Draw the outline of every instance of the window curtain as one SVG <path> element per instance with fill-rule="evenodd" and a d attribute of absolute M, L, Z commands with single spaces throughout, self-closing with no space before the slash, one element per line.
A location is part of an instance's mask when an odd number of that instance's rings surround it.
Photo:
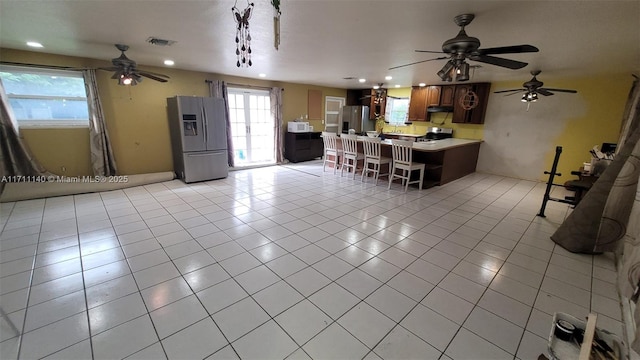
<path fill-rule="evenodd" d="M 626 234 L 629 221 L 636 222 L 640 220 L 629 218 L 636 194 L 640 169 L 640 147 L 638 143 L 640 136 L 640 89 L 637 78 L 630 92 L 623 118 L 623 126 L 615 158 L 595 183 L 583 199 L 552 236 L 552 240 L 571 252 L 590 253 L 596 253 L 619 250 L 621 245 L 620 241 Z"/>
<path fill-rule="evenodd" d="M 216 98 L 220 98 L 224 99 L 225 107 L 226 108 L 225 115 L 227 138 L 227 146 L 228 164 L 230 167 L 234 167 L 234 154 L 233 143 L 229 113 L 229 109 L 228 96 L 227 86 L 226 82 L 219 80 L 206 80 L 209 85 L 210 96 Z"/>
<path fill-rule="evenodd" d="M 17 121 L 12 110 L 1 80 L 0 81 L 0 137 L 3 141 L 0 141 L 0 177 L 7 176 L 39 176 L 43 175 L 47 176 L 52 174 L 45 169 L 33 156 L 20 135 Z M 3 189 L 5 182 L 0 182 L 0 193 Z"/>
<path fill-rule="evenodd" d="M 93 175 L 100 176 L 111 176 L 116 175 L 117 170 L 115 161 L 106 126 L 102 107 L 97 86 L 96 75 L 96 69 L 88 69 L 83 71 L 89 107 L 89 117 L 90 147 Z"/>
<path fill-rule="evenodd" d="M 620 172 L 619 181 L 615 181 L 613 193 L 617 194 L 616 199 L 621 201 L 620 207 L 625 209 L 630 208 L 625 230 L 622 239 L 622 246 L 617 248 L 618 267 L 617 271 L 618 289 L 623 301 L 631 300 L 635 303 L 635 312 L 631 315 L 635 324 L 631 327 L 625 326 L 625 331 L 630 328 L 636 329 L 636 334 L 626 334 L 631 341 L 631 348 L 640 353 L 640 309 L 637 303 L 637 293 L 640 282 L 640 188 L 639 184 L 640 180 L 640 132 L 640 81 L 636 78 L 631 97 L 625 110 L 626 117 L 621 132 L 621 141 L 628 138 L 627 143 L 635 138 L 636 144 L 627 161 Z M 617 204 L 607 202 L 612 210 L 617 208 Z M 612 217 L 616 215 L 605 211 L 605 215 Z M 623 320 L 630 321 L 630 319 L 623 315 Z"/>
<path fill-rule="evenodd" d="M 270 88 L 270 93 L 271 115 L 274 120 L 275 148 L 276 162 L 279 164 L 283 163 L 284 159 L 283 125 L 282 104 L 282 89 L 277 87 Z"/>

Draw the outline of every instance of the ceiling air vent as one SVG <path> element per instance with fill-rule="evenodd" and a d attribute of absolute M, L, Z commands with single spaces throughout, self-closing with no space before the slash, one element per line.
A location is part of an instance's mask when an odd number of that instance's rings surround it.
<path fill-rule="evenodd" d="M 154 45 L 163 46 L 169 46 L 175 43 L 177 41 L 157 38 L 153 37 L 149 37 L 147 40 L 147 42 Z"/>

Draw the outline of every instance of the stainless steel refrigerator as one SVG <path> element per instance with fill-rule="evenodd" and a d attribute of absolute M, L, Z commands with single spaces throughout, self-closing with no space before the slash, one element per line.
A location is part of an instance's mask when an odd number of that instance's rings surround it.
<path fill-rule="evenodd" d="M 223 99 L 205 97 L 178 96 L 167 99 L 168 112 L 174 163 L 174 169 L 177 176 L 187 183 L 223 178 L 228 177 L 227 139 L 225 113 L 226 109 Z"/>
<path fill-rule="evenodd" d="M 375 130 L 375 120 L 369 120 L 369 106 L 344 106 L 342 110 L 342 133 L 347 133 L 351 129 L 355 130 L 355 133 L 359 134 L 367 131 L 371 131 Z"/>

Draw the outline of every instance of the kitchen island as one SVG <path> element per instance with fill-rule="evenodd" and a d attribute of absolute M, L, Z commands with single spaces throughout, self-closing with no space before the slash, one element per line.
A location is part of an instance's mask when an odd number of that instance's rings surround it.
<path fill-rule="evenodd" d="M 475 172 L 476 168 L 481 140 L 451 138 L 447 139 L 423 142 L 415 142 L 413 145 L 413 161 L 425 164 L 425 174 L 423 184 L 423 188 L 428 188 L 438 185 L 442 185 L 472 173 Z M 392 157 L 391 148 L 391 140 L 386 139 L 382 141 L 382 156 Z M 363 151 L 362 150 L 359 143 L 359 151 Z"/>
<path fill-rule="evenodd" d="M 426 142 L 417 142 L 413 144 L 413 161 L 425 164 L 425 178 L 423 182 L 423 188 L 427 188 L 435 185 L 441 185 L 475 172 L 477 163 L 481 140 L 475 140 L 451 138 Z"/>

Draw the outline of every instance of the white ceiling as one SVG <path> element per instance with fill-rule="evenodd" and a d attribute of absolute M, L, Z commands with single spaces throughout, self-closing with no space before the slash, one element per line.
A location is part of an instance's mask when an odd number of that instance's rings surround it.
<path fill-rule="evenodd" d="M 255 78 L 263 72 L 272 80 L 346 88 L 363 87 L 384 81 L 387 87 L 394 85 L 409 86 L 424 82 L 431 84 L 441 83 L 436 74 L 445 61 L 434 61 L 394 70 L 389 67 L 436 57 L 440 55 L 415 53 L 414 49 L 440 50 L 442 42 L 455 36 L 459 30 L 452 18 L 461 13 L 474 13 L 477 18 L 466 28 L 468 35 L 480 38 L 482 48 L 512 45 L 531 44 L 541 49 L 538 53 L 503 55 L 508 58 L 528 62 L 529 66 L 519 70 L 511 70 L 485 64 L 473 74 L 472 81 L 525 81 L 530 78 L 529 71 L 539 68 L 543 70 L 543 80 L 558 77 L 583 77 L 587 74 L 640 73 L 640 1 L 546 1 L 320 0 L 282 0 L 281 43 L 278 51 L 273 46 L 273 8 L 268 0 L 255 0 L 255 10 L 250 22 L 254 66 L 247 68 L 236 68 L 235 23 L 231 10 L 235 1 L 225 0 L 194 1 L 190 0 L 78 0 L 72 1 L 48 0 L 32 1 L 0 0 L 0 47 L 33 50 L 25 45 L 25 41 L 38 41 L 44 45 L 42 52 L 108 60 L 119 55 L 113 44 L 120 43 L 131 45 L 127 55 L 142 65 L 162 67 L 163 59 L 174 59 L 177 68 Z M 178 41 L 171 46 L 161 47 L 145 42 L 151 36 Z M 365 77 L 368 81 L 363 85 L 344 77 Z M 247 7 L 247 0 L 238 0 L 238 8 Z M 385 75 L 393 75 L 393 80 L 385 82 Z"/>

